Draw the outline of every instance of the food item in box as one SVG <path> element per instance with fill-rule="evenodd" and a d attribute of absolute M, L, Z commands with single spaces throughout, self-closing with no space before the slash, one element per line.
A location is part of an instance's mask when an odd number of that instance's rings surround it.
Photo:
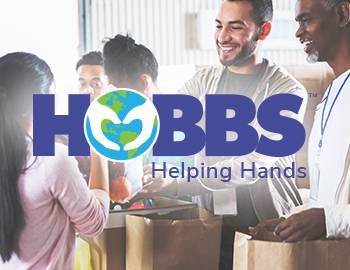
<path fill-rule="evenodd" d="M 122 202 L 126 201 L 130 198 L 131 194 L 131 186 L 126 177 L 121 175 L 117 179 L 109 181 L 110 195 L 110 199 L 114 202 Z"/>
<path fill-rule="evenodd" d="M 123 202 L 130 198 L 132 191 L 131 185 L 127 179 L 125 175 L 126 172 L 124 163 L 108 162 L 109 176 L 110 199 L 115 202 Z M 84 157 L 80 156 L 76 158 L 78 162 L 78 166 L 80 171 L 83 175 L 84 178 L 88 183 L 90 175 L 90 157 Z"/>

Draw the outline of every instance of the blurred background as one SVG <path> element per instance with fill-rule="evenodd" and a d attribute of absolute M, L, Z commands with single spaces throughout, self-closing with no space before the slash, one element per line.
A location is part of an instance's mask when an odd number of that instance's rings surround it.
<path fill-rule="evenodd" d="M 15 51 L 26 51 L 34 53 L 45 59 L 52 68 L 56 78 L 56 86 L 59 93 L 75 92 L 77 87 L 75 64 L 81 54 L 93 50 L 100 50 L 104 39 L 120 33 L 130 33 L 137 42 L 145 44 L 154 52 L 161 66 L 158 85 L 163 92 L 173 92 L 192 76 L 198 66 L 214 64 L 218 63 L 213 36 L 216 12 L 221 0 L 0 0 L 0 34 L 1 38 L 0 55 Z M 264 44 L 263 55 L 283 65 L 302 65 L 306 63 L 302 47 L 298 43 L 294 36 L 297 25 L 294 21 L 294 6 L 295 0 L 273 0 L 275 12 L 272 34 Z"/>

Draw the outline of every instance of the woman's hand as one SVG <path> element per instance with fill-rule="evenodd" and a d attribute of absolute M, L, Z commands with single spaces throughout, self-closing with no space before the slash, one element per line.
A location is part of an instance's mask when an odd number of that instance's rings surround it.
<path fill-rule="evenodd" d="M 91 156 L 90 154 L 91 165 L 90 176 L 89 185 L 91 189 L 101 189 L 109 193 L 108 172 L 108 165 L 107 160 L 103 157 L 102 157 L 93 150 L 91 148 Z"/>

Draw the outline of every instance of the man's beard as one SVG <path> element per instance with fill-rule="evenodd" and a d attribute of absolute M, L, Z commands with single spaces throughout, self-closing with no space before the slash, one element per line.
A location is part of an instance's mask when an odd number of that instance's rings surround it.
<path fill-rule="evenodd" d="M 315 50 L 317 51 L 311 52 L 313 53 L 308 54 L 307 59 L 306 57 L 307 62 L 313 64 L 318 62 L 319 60 L 319 51 Z"/>
<path fill-rule="evenodd" d="M 220 62 L 225 66 L 241 66 L 245 64 L 248 60 L 254 53 L 257 47 L 258 35 L 258 31 L 246 45 L 242 47 L 242 49 L 233 59 L 229 60 L 225 60 L 220 58 Z"/>

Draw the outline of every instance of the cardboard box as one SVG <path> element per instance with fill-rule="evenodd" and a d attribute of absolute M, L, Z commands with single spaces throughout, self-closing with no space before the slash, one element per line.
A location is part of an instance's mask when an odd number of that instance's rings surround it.
<path fill-rule="evenodd" d="M 88 237 L 81 237 L 89 243 L 91 258 L 92 270 L 125 270 L 126 268 L 125 252 L 126 240 L 125 235 L 126 231 L 125 226 L 125 221 L 126 215 L 130 213 L 137 214 L 141 214 L 145 215 L 154 213 L 167 214 L 173 211 L 187 209 L 194 209 L 198 205 L 188 202 L 157 197 L 158 198 L 153 198 L 153 206 L 152 208 L 136 210 L 131 210 L 111 211 L 108 220 L 106 227 L 102 234 L 97 237 L 92 238 Z"/>
<path fill-rule="evenodd" d="M 219 266 L 219 261 L 221 237 L 221 229 L 222 221 L 221 217 L 211 215 L 211 214 L 203 209 L 195 208 L 175 211 L 165 215 L 158 214 L 144 215 L 127 215 L 126 220 L 126 270 L 217 270 Z"/>
<path fill-rule="evenodd" d="M 349 269 L 350 265 L 350 240 L 327 240 L 305 241 L 294 243 L 276 242 L 257 240 L 251 240 L 250 236 L 240 233 L 236 233 L 234 248 L 234 270 L 269 270 L 273 269 L 278 270 L 327 270 L 331 269 L 338 270 Z"/>

